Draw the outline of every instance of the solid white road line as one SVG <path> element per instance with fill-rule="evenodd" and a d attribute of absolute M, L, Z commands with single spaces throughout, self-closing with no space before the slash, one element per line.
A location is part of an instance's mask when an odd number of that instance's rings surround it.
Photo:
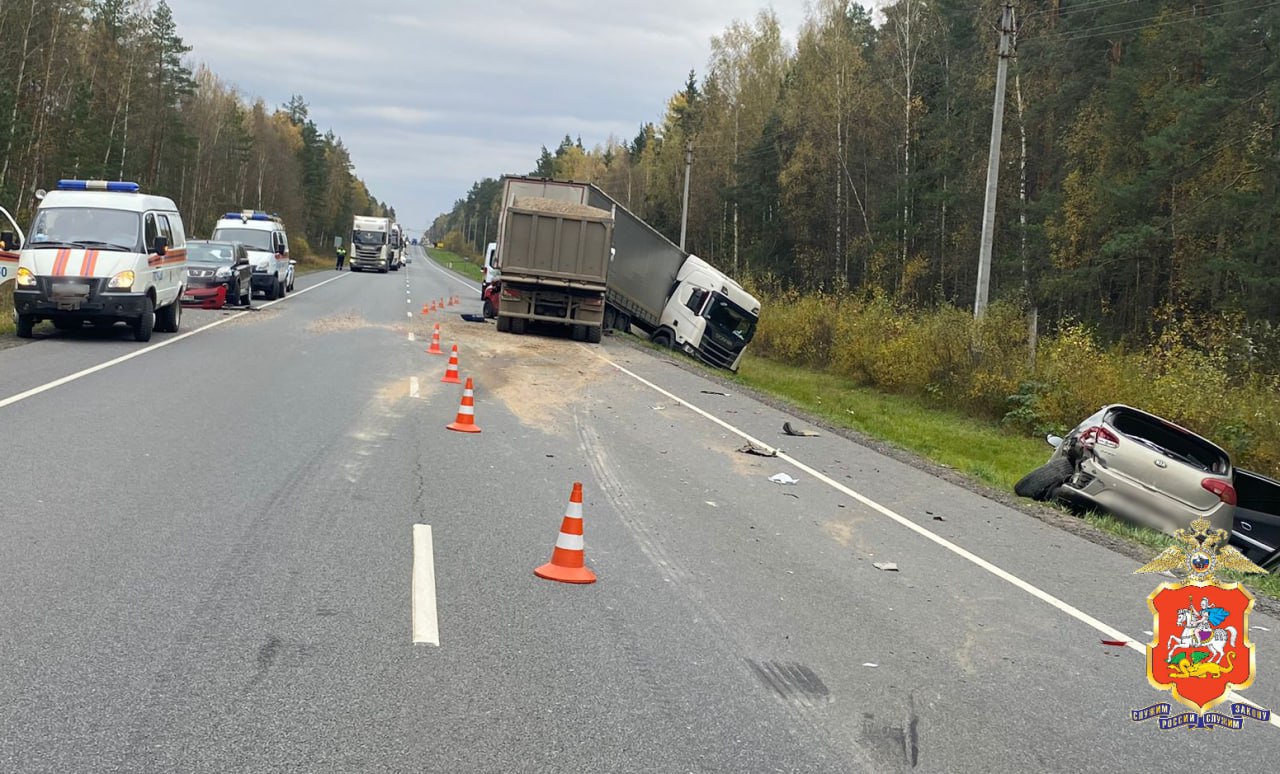
<path fill-rule="evenodd" d="M 479 291 L 480 286 L 441 266 L 433 259 L 428 256 L 423 259 L 428 262 L 430 266 L 451 279 L 471 289 Z"/>
<path fill-rule="evenodd" d="M 420 386 L 418 377 L 410 377 L 409 384 L 409 397 L 414 398 L 419 397 L 420 391 Z"/>
<path fill-rule="evenodd" d="M 414 524 L 413 530 L 412 601 L 412 626 L 414 643 L 425 643 L 439 646 L 439 634 L 434 567 L 432 534 L 430 525 Z"/>
<path fill-rule="evenodd" d="M 409 331 L 411 332 L 408 332 L 408 341 L 413 343 L 416 339 L 415 334 L 413 331 Z"/>
<path fill-rule="evenodd" d="M 1124 641 L 1129 648 L 1146 656 L 1146 645 L 1030 583 L 1008 572 L 962 547 L 900 515 L 894 511 L 855 491 L 784 452 L 778 451 L 776 457 L 934 543 L 1107 636 L 1111 640 Z M 589 347 L 582 346 L 619 371 L 747 441 L 759 446 L 769 446 L 765 442 L 698 407 L 631 371 Z M 1234 691 L 1227 691 L 1228 698 L 1262 708 Z M 1280 713 L 1272 712 L 1269 723 L 1280 729 Z"/>
<path fill-rule="evenodd" d="M 19 402 L 154 351 L 171 345 L 251 313 L 245 310 L 190 331 L 134 351 L 114 359 L 91 367 L 6 398 L 0 401 L 0 408 L 4 408 Z M 349 275 L 344 273 L 293 293 L 288 297 L 264 304 L 257 309 L 265 309 L 311 291 Z"/>

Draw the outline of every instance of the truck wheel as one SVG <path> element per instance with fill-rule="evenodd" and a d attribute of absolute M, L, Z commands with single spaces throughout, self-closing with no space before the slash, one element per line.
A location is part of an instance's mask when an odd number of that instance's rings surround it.
<path fill-rule="evenodd" d="M 511 325 L 512 317 L 497 316 L 497 331 L 506 333 L 511 331 Z"/>
<path fill-rule="evenodd" d="M 1063 457 L 1055 457 L 1042 466 L 1030 472 L 1015 484 L 1014 490 L 1017 495 L 1039 501 L 1051 500 L 1057 489 L 1070 478 L 1074 471 L 1074 466 L 1071 461 Z"/>
<path fill-rule="evenodd" d="M 616 327 L 615 329 L 628 334 L 631 332 L 631 320 L 628 314 L 624 313 L 619 313 L 616 317 Z"/>
<path fill-rule="evenodd" d="M 511 332 L 517 335 L 524 335 L 526 331 L 527 321 L 525 318 L 511 318 Z"/>
<path fill-rule="evenodd" d="M 28 339 L 33 338 L 33 329 L 35 324 L 35 320 L 34 316 L 26 314 L 20 314 L 16 316 L 16 335 L 20 338 Z"/>
<path fill-rule="evenodd" d="M 159 310 L 156 315 L 155 328 L 156 331 L 168 333 L 174 333 L 178 331 L 181 319 L 181 303 L 176 299 L 174 302 Z"/>
<path fill-rule="evenodd" d="M 654 343 L 661 347 L 668 348 L 674 348 L 674 340 L 671 333 L 669 331 L 661 330 L 653 335 L 652 340 Z"/>
<path fill-rule="evenodd" d="M 599 327 L 589 327 L 587 330 L 587 342 L 593 344 L 598 344 L 601 342 L 603 333 L 603 328 Z"/>
<path fill-rule="evenodd" d="M 586 326 L 580 325 L 573 325 L 572 327 L 571 336 L 574 341 L 581 342 L 586 340 L 587 334 Z"/>
<path fill-rule="evenodd" d="M 154 304 L 149 297 L 144 300 L 144 310 L 142 314 L 133 321 L 132 325 L 135 341 L 140 342 L 148 342 L 151 338 L 155 327 L 156 319 Z"/>

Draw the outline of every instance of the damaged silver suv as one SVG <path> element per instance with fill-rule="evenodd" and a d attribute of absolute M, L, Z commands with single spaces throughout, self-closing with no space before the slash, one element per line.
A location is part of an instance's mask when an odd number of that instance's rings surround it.
<path fill-rule="evenodd" d="M 1029 473 L 1015 485 L 1016 494 L 1038 500 L 1059 500 L 1109 512 L 1120 518 L 1168 533 L 1189 525 L 1194 519 L 1204 517 L 1216 528 L 1232 531 L 1237 498 L 1230 458 L 1224 450 L 1192 432 L 1144 411 L 1122 405 L 1108 405 L 1084 421 L 1064 438 L 1048 437 L 1055 450 L 1046 464 Z"/>

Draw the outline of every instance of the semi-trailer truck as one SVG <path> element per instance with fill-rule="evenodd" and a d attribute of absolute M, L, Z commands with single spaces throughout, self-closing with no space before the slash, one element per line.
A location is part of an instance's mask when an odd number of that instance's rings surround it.
<path fill-rule="evenodd" d="M 348 257 L 351 271 L 372 270 L 384 273 L 398 267 L 395 262 L 391 242 L 392 224 L 390 219 L 384 217 L 354 216 L 351 239 L 352 250 Z"/>
<path fill-rule="evenodd" d="M 503 220 L 515 197 L 534 196 L 590 206 L 613 213 L 613 249 L 608 269 L 604 328 L 630 332 L 635 325 L 657 344 L 681 350 L 713 366 L 737 371 L 744 351 L 754 334 L 760 313 L 760 302 L 736 281 L 697 256 L 684 251 L 651 226 L 592 184 L 510 176 L 504 178 L 504 206 L 500 214 L 499 241 L 486 260 L 486 286 L 495 288 L 485 296 L 493 299 L 506 274 Z"/>

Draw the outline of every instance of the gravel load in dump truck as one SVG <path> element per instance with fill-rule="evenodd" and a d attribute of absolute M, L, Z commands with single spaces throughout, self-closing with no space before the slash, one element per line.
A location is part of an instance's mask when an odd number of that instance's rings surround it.
<path fill-rule="evenodd" d="M 532 210 L 544 213 L 576 218 L 603 220 L 613 219 L 609 211 L 575 203 L 539 197 L 520 197 L 515 200 L 514 206 L 518 209 Z"/>

